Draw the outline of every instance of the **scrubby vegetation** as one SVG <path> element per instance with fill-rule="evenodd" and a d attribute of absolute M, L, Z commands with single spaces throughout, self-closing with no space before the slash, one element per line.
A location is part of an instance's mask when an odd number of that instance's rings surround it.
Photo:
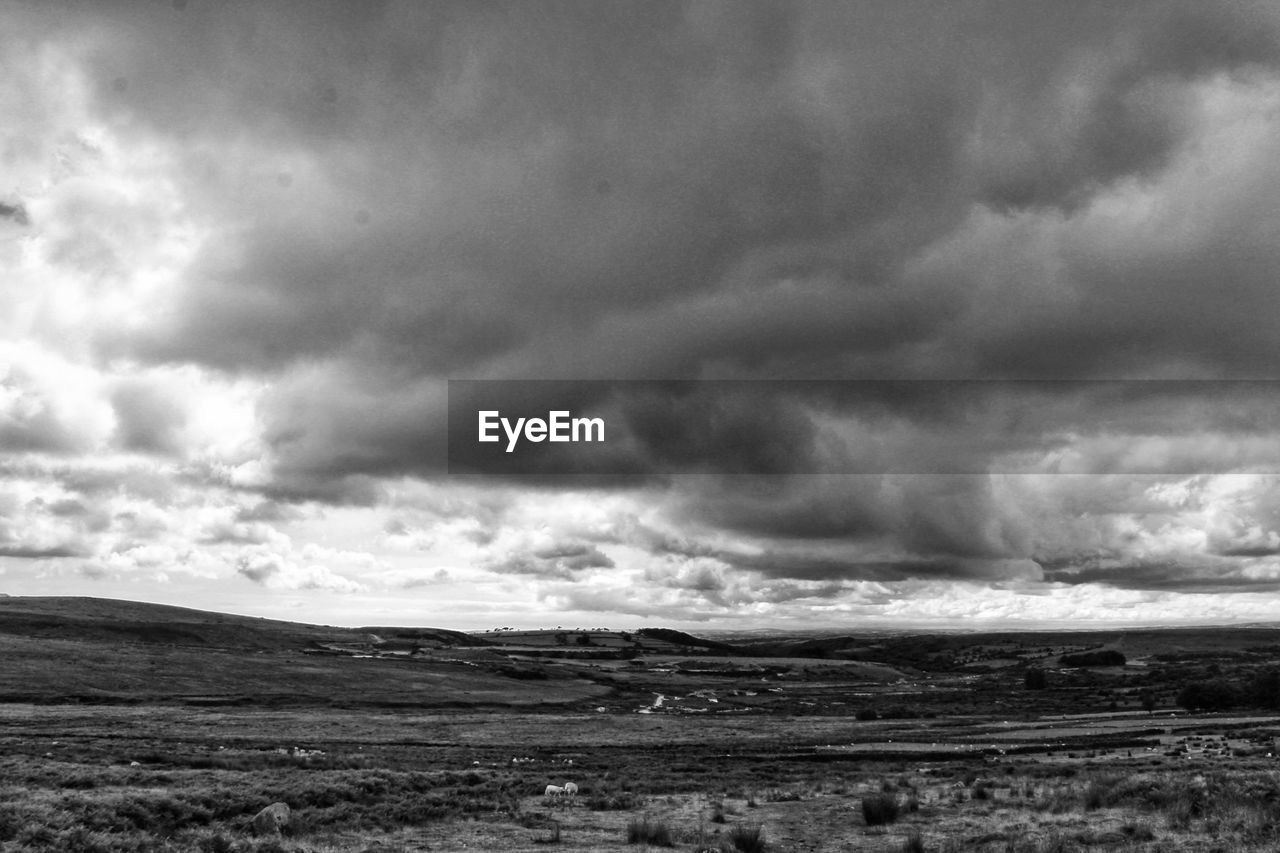
<path fill-rule="evenodd" d="M 763 853 L 766 849 L 765 835 L 761 825 L 749 826 L 738 825 L 733 827 L 728 836 L 728 840 L 734 850 L 744 853 Z"/>
<path fill-rule="evenodd" d="M 643 817 L 634 819 L 628 822 L 626 830 L 627 844 L 641 844 L 671 847 L 675 845 L 675 836 L 670 827 L 663 821 Z"/>
<path fill-rule="evenodd" d="M 192 631 L 231 642 L 229 627 L 208 619 L 174 631 L 130 630 L 125 645 L 100 645 L 105 619 L 91 623 L 93 640 L 0 635 L 10 654 L 0 702 L 0 851 L 96 853 L 404 853 L 418 849 L 545 850 L 551 845 L 608 852 L 643 846 L 745 853 L 813 848 L 1021 853 L 1080 851 L 1260 853 L 1280 848 L 1280 720 L 1263 713 L 1280 706 L 1279 648 L 1269 632 L 1245 630 L 1238 637 L 1181 632 L 1177 649 L 1159 631 L 1104 637 L 1079 633 L 771 639 L 756 649 L 768 658 L 742 658 L 743 644 L 698 645 L 677 631 L 628 634 L 575 630 L 561 647 L 551 630 L 522 639 L 571 656 L 538 658 L 510 632 L 486 634 L 500 645 L 443 647 L 449 637 L 380 631 L 385 640 L 343 652 L 353 635 L 339 633 L 305 656 L 257 622 L 254 651 L 181 647 Z M 257 811 L 274 801 L 288 804 L 294 817 L 282 837 L 257 837 L 248 828 Z M 543 798 L 547 784 L 579 784 L 578 797 Z M 171 677 L 187 693 L 152 696 Z M 1127 663 L 1104 654 L 1123 639 Z M 305 689 L 282 698 L 278 685 Z M 90 629 L 59 622 L 58 631 Z"/>
<path fill-rule="evenodd" d="M 1061 657 L 1061 663 L 1066 666 L 1079 667 L 1097 667 L 1124 666 L 1127 662 L 1124 654 L 1115 650 L 1100 650 L 1075 654 L 1066 654 Z"/>
<path fill-rule="evenodd" d="M 863 798 L 861 804 L 861 810 L 865 821 L 868 826 L 878 826 L 895 822 L 899 814 L 899 806 L 895 795 L 882 793 L 869 795 Z"/>

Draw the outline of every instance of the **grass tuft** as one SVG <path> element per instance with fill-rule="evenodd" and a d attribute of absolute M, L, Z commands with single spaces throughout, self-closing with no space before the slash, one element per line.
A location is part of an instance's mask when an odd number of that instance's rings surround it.
<path fill-rule="evenodd" d="M 896 821 L 899 815 L 899 807 L 895 796 L 890 794 L 873 794 L 862 798 L 861 807 L 865 822 L 869 826 L 887 825 Z"/>
<path fill-rule="evenodd" d="M 745 853 L 764 853 L 766 845 L 763 829 L 760 825 L 749 827 L 741 825 L 736 825 L 728 832 L 727 839 L 732 846 L 731 849 Z"/>
<path fill-rule="evenodd" d="M 670 827 L 663 821 L 652 820 L 647 817 L 631 819 L 627 825 L 627 844 L 647 844 L 659 846 L 671 847 L 675 844 L 674 835 Z"/>
<path fill-rule="evenodd" d="M 922 836 L 918 831 L 912 830 L 904 840 L 899 849 L 900 853 L 925 853 L 925 848 Z"/>

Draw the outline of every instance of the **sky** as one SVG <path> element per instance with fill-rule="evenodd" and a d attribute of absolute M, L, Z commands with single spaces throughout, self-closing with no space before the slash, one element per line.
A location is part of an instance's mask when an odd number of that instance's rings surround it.
<path fill-rule="evenodd" d="M 123 598 L 327 624 L 627 628 L 1091 627 L 1280 621 L 1280 5 L 1246 0 L 742 2 L 406 2 L 306 0 L 0 0 L 0 593 Z M 604 407 L 626 444 L 626 465 L 462 475 L 445 460 L 450 380 L 593 380 L 583 402 Z"/>

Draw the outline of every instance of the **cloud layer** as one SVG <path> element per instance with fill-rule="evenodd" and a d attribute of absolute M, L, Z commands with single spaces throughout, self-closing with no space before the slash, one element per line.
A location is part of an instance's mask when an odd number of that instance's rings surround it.
<path fill-rule="evenodd" d="M 0 46 L 0 157 L 9 180 L 0 197 L 0 567 L 13 592 L 163 589 L 251 610 L 362 600 L 372 614 L 414 589 L 422 623 L 441 610 L 482 624 L 606 610 L 655 620 L 1074 619 L 1280 618 L 1264 601 L 1280 570 L 1274 436 L 1280 153 L 1280 15 L 1267 5 L 1228 2 L 787 4 L 188 2 L 11 4 Z M 602 399 L 627 437 L 621 464 L 590 480 L 446 477 L 447 380 L 458 379 L 773 380 L 750 398 L 671 391 Z M 868 380 L 924 380 L 870 392 Z"/>

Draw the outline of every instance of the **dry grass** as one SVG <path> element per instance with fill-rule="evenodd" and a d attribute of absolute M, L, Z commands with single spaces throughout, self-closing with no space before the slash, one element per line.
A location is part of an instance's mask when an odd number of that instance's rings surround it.
<path fill-rule="evenodd" d="M 565 728 L 563 738 L 541 715 L 405 715 L 334 712 L 185 712 L 135 709 L 34 709 L 20 720 L 11 705 L 0 710 L 0 850 L 13 851 L 65 850 L 74 853 L 303 853 L 358 853 L 370 848 L 389 853 L 431 849 L 544 850 L 551 845 L 599 851 L 626 851 L 634 823 L 636 844 L 734 851 L 801 849 L 815 844 L 888 853 L 1098 851 L 1205 853 L 1214 849 L 1252 853 L 1280 848 L 1280 781 L 1267 761 L 1238 759 L 1217 766 L 1156 758 L 1099 766 L 1079 758 L 1033 756 L 995 768 L 975 762 L 909 763 L 851 757 L 820 761 L 770 761 L 754 755 L 728 755 L 716 732 L 762 745 L 779 739 L 788 722 L 766 717 L 701 728 L 705 744 L 681 740 L 676 761 L 663 739 L 698 731 L 686 722 L 614 715 L 607 725 Z M 256 839 L 247 832 L 249 820 L 262 806 L 279 799 L 294 808 L 297 824 L 282 839 Z M 584 792 L 575 803 L 545 803 L 541 789 L 571 778 Z M 286 732 L 321 752 L 267 748 Z M 516 740 L 528 761 L 511 762 Z"/>

